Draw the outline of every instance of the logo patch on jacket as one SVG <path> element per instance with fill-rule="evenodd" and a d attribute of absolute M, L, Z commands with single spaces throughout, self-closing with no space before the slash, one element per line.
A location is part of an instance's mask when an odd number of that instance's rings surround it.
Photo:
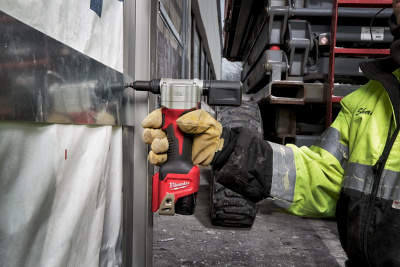
<path fill-rule="evenodd" d="M 357 110 L 356 116 L 363 114 L 370 115 L 372 115 L 372 111 L 367 110 L 367 108 L 361 108 Z"/>
<path fill-rule="evenodd" d="M 392 206 L 392 208 L 396 209 L 400 209 L 400 201 L 398 200 L 394 200 Z"/>

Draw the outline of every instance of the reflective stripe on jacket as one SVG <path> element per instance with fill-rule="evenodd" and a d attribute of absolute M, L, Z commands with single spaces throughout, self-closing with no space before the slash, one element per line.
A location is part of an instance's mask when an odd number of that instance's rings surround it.
<path fill-rule="evenodd" d="M 349 259 L 349 266 L 400 266 L 400 139 L 397 135 L 400 123 L 400 93 L 398 64 L 389 58 L 362 63 L 360 67 L 371 81 L 346 97 L 341 101 L 342 109 L 333 123 L 321 136 L 314 146 L 299 148 L 293 145 L 283 146 L 258 139 L 245 129 L 237 128 L 224 135 L 227 148 L 216 161 L 221 163 L 216 166 L 216 181 L 256 202 L 269 196 L 273 197 L 275 202 L 284 212 L 300 216 L 315 217 L 331 217 L 336 216 L 341 243 Z"/>
<path fill-rule="evenodd" d="M 302 216 L 313 217 L 331 217 L 335 215 L 335 210 L 341 187 L 354 189 L 366 194 L 370 193 L 373 175 L 371 167 L 376 163 L 383 151 L 393 109 L 389 97 L 380 83 L 376 81 L 371 81 L 341 101 L 342 108 L 335 121 L 320 137 L 314 146 L 297 148 L 293 145 L 283 146 L 272 144 L 274 155 L 273 159 L 274 169 L 271 195 L 278 200 L 283 200 L 282 206 L 286 212 Z M 400 185 L 397 175 L 400 170 L 400 150 L 391 153 L 387 163 L 385 175 L 387 178 L 383 179 L 379 195 L 392 199 L 400 200 Z"/>
<path fill-rule="evenodd" d="M 400 175 L 400 139 L 397 135 L 399 101 L 398 97 L 400 69 L 396 70 L 391 74 L 370 64 L 366 72 L 383 82 L 372 80 L 356 91 L 341 100 L 342 109 L 334 122 L 311 148 L 304 147 L 272 145 L 274 155 L 273 160 L 274 169 L 272 181 L 271 194 L 286 213 L 310 217 L 336 216 L 341 243 L 349 258 L 350 266 L 400 266 Z M 383 161 L 380 169 L 377 161 Z M 388 142 L 393 135 L 393 143 Z M 380 77 L 379 72 L 386 77 Z M 384 154 L 385 144 L 387 150 Z"/>

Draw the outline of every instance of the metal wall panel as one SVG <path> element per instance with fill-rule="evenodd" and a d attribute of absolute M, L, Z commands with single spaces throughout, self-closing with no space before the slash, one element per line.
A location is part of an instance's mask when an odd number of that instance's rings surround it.
<path fill-rule="evenodd" d="M 133 97 L 128 91 L 133 89 L 124 90 L 123 83 L 133 81 L 129 77 L 48 36 L 28 25 L 0 11 L 0 45 L 1 49 L 0 66 L 0 120 L 57 123 L 118 125 L 133 125 L 133 120 L 128 116 L 124 116 L 130 108 Z"/>

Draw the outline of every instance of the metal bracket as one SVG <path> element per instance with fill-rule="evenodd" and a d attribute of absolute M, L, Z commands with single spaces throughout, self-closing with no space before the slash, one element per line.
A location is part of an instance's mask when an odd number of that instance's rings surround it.
<path fill-rule="evenodd" d="M 289 58 L 289 67 L 288 78 L 289 80 L 291 75 L 292 79 L 298 79 L 302 81 L 304 73 L 304 69 L 307 62 L 309 52 L 313 47 L 311 32 L 311 27 L 308 21 L 302 20 L 289 20 L 288 25 L 288 41 L 286 45 L 290 53 Z"/>
<path fill-rule="evenodd" d="M 270 83 L 265 87 L 261 90 L 252 96 L 252 99 L 258 102 L 263 101 L 267 101 L 273 104 L 277 104 L 304 105 L 306 96 L 306 88 L 304 82 L 293 81 L 289 81 L 283 80 L 285 81 L 274 81 Z"/>
<path fill-rule="evenodd" d="M 281 80 L 282 74 L 287 72 L 288 68 L 288 64 L 286 55 L 283 51 L 279 50 L 266 50 L 263 55 L 258 61 L 254 69 L 246 80 L 243 85 L 243 93 L 249 93 L 256 92 L 256 90 L 265 86 L 269 82 L 277 80 Z"/>
<path fill-rule="evenodd" d="M 290 143 L 296 143 L 296 112 L 294 109 L 282 106 L 278 106 L 276 110 L 275 129 L 275 142 L 279 143 L 283 145 Z"/>
<path fill-rule="evenodd" d="M 278 81 L 282 79 L 282 73 L 286 73 L 288 69 L 288 64 L 286 55 L 283 51 L 279 50 L 267 50 L 265 53 L 266 58 L 266 62 L 264 65 L 266 72 L 271 74 L 270 77 L 270 82 L 273 81 Z"/>
<path fill-rule="evenodd" d="M 268 35 L 269 33 L 268 43 L 271 45 L 279 45 L 283 44 L 284 37 L 286 30 L 288 21 L 289 7 L 286 3 L 279 3 L 283 6 L 274 6 L 273 2 L 268 4 L 267 12 L 269 17 L 268 20 Z"/>
<path fill-rule="evenodd" d="M 161 215 L 174 215 L 175 213 L 175 195 L 171 193 L 167 193 L 161 202 L 158 212 Z"/>

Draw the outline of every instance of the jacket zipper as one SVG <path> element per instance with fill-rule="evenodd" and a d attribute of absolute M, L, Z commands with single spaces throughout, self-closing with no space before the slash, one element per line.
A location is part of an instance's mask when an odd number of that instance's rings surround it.
<path fill-rule="evenodd" d="M 391 137 L 391 132 L 393 120 L 393 115 L 390 122 L 388 134 L 383 152 L 382 153 L 378 160 L 372 168 L 374 174 L 373 187 L 370 195 L 368 199 L 366 210 L 367 214 L 366 219 L 363 224 L 363 231 L 362 240 L 365 256 L 367 260 L 369 267 L 371 264 L 368 253 L 368 233 L 369 227 L 371 223 L 372 215 L 379 186 L 382 174 L 387 160 L 392 147 L 400 129 L 399 125 Z"/>

